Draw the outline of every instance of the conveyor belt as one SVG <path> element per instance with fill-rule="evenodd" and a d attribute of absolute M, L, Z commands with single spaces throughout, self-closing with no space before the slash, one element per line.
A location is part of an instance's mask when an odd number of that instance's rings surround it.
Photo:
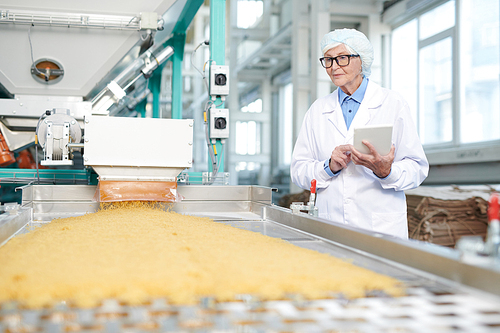
<path fill-rule="evenodd" d="M 91 309 L 72 308 L 63 303 L 49 309 L 29 310 L 20 308 L 14 303 L 0 304 L 0 332 L 33 332 L 37 331 L 60 332 L 112 332 L 123 331 L 132 332 L 155 331 L 188 332 L 495 332 L 500 331 L 500 297 L 436 275 L 327 239 L 321 235 L 316 235 L 289 226 L 294 217 L 278 222 L 272 218 L 273 213 L 254 213 L 259 209 L 225 212 L 214 208 L 214 212 L 195 211 L 193 215 L 208 216 L 217 222 L 283 239 L 298 246 L 333 255 L 374 271 L 392 276 L 404 282 L 407 288 L 407 296 L 394 298 L 375 292 L 362 299 L 348 300 L 339 295 L 332 295 L 332 299 L 308 301 L 297 295 L 290 295 L 288 299 L 280 301 L 262 301 L 250 295 L 241 295 L 233 302 L 216 303 L 212 298 L 202 298 L 196 306 L 173 306 L 165 299 L 155 299 L 143 306 L 126 306 L 113 299 L 105 300 L 99 307 Z M 34 215 L 37 222 L 30 222 L 31 227 L 41 222 L 47 222 L 46 217 L 53 214 Z M 187 199 L 185 207 L 178 210 L 194 210 Z M 241 201 L 238 206 L 246 206 Z"/>

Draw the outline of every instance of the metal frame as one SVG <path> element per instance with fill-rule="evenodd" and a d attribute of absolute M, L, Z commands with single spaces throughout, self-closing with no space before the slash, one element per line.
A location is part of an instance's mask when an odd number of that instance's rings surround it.
<path fill-rule="evenodd" d="M 70 184 L 84 184 L 86 185 L 91 183 L 91 170 L 86 168 L 82 170 L 52 169 L 29 169 L 7 168 L 0 168 L 0 183 L 21 184 L 28 184 L 40 182 L 41 183 L 59 184 L 63 183 Z"/>
<path fill-rule="evenodd" d="M 495 332 L 500 322 L 498 311 L 500 307 L 500 271 L 498 262 L 482 266 L 472 265 L 462 261 L 456 251 L 424 243 L 400 240 L 379 234 L 363 231 L 291 211 L 271 204 L 272 189 L 258 186 L 179 186 L 178 190 L 186 199 L 169 207 L 175 212 L 211 218 L 215 222 L 281 239 L 294 245 L 334 256 L 378 273 L 394 277 L 405 283 L 406 294 L 401 297 L 389 297 L 383 293 L 371 291 L 359 299 L 347 299 L 337 294 L 322 300 L 311 300 L 292 294 L 280 301 L 262 300 L 256 295 L 239 295 L 236 302 L 217 302 L 209 294 L 194 305 L 172 305 L 163 297 L 152 299 L 150 303 L 141 305 L 120 305 L 118 299 L 105 300 L 102 305 L 91 309 L 83 309 L 62 304 L 50 308 L 26 310 L 14 302 L 6 302 L 0 312 L 0 317 L 20 319 L 0 321 L 0 331 L 22 327 L 49 327 L 57 330 L 77 324 L 99 324 L 127 328 L 144 328 L 143 323 L 169 331 L 185 329 L 186 314 L 214 329 L 234 331 L 244 329 L 315 332 L 344 329 L 362 332 L 384 332 L 398 330 L 434 332 L 445 329 L 472 332 Z M 14 222 L 11 215 L 0 214 L 0 241 L 28 231 L 27 227 L 34 227 L 55 219 L 91 213 L 99 209 L 99 203 L 92 201 L 96 186 L 35 186 L 23 187 L 23 205 L 16 210 L 24 215 Z M 99 316 L 103 314 L 122 315 L 105 321 Z M 166 317 L 147 316 L 163 309 Z M 65 318 L 56 322 L 50 319 L 61 315 Z"/>
<path fill-rule="evenodd" d="M 264 215 L 266 219 L 277 221 L 283 224 L 305 232 L 320 236 L 326 239 L 393 261 L 409 266 L 422 271 L 475 288 L 498 295 L 500 295 L 500 264 L 491 260 L 491 265 L 485 266 L 478 266 L 462 261 L 460 253 L 457 251 L 431 244 L 410 240 L 403 240 L 376 233 L 369 232 L 338 224 L 333 224 L 323 219 L 313 218 L 303 213 L 291 216 L 287 209 L 272 206 L 264 208 Z"/>
<path fill-rule="evenodd" d="M 170 9 L 173 12 L 180 11 L 177 21 L 172 29 L 172 33 L 166 41 L 162 42 L 164 46 L 171 45 L 174 49 L 174 54 L 172 58 L 172 119 L 182 119 L 182 111 L 183 107 L 182 98 L 183 85 L 182 76 L 182 64 L 184 53 L 184 47 L 186 36 L 186 31 L 198 10 L 203 3 L 203 0 L 183 0 L 173 5 Z M 151 78 L 149 84 L 149 88 L 153 95 L 153 118 L 160 118 L 161 73 L 163 68 L 162 65 Z M 165 36 L 160 32 L 155 39 L 159 39 Z M 167 12 L 163 19 L 167 22 L 169 14 Z"/>

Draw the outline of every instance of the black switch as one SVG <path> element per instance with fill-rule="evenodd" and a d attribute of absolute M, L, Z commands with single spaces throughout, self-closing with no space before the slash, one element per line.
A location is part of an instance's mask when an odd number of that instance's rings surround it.
<path fill-rule="evenodd" d="M 215 85 L 223 86 L 226 85 L 227 81 L 227 78 L 225 74 L 218 73 L 220 74 L 215 74 Z"/>
<path fill-rule="evenodd" d="M 225 117 L 218 117 L 214 119 L 214 128 L 217 129 L 225 129 L 227 125 L 227 122 Z"/>

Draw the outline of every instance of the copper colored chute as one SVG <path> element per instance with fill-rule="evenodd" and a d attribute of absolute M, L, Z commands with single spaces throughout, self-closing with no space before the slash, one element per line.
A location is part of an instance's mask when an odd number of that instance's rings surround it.
<path fill-rule="evenodd" d="M 0 131 L 0 167 L 8 166 L 8 165 L 12 164 L 16 161 L 14 155 L 10 150 L 8 146 L 2 133 Z"/>
<path fill-rule="evenodd" d="M 170 202 L 179 202 L 182 198 L 177 191 L 177 182 L 153 181 L 100 181 L 94 198 L 96 201 L 103 202 L 134 201 L 147 201 Z"/>

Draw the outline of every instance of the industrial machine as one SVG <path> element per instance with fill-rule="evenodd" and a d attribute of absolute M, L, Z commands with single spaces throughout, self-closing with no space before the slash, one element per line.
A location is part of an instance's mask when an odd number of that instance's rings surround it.
<path fill-rule="evenodd" d="M 159 100 L 161 71 L 167 60 L 171 60 L 173 70 L 172 85 L 175 93 L 172 99 L 172 117 L 177 121 L 182 119 L 182 61 L 187 28 L 203 1 L 171 0 L 147 0 L 142 2 L 124 4 L 120 1 L 94 2 L 84 1 L 63 5 L 56 1 L 48 1 L 41 5 L 36 1 L 4 1 L 0 6 L 1 55 L 4 65 L 0 67 L 0 143 L 2 150 L 0 158 L 0 184 L 26 184 L 30 182 L 60 184 L 66 183 L 87 184 L 96 182 L 93 165 L 85 162 L 81 152 L 89 149 L 94 152 L 95 136 L 90 143 L 83 120 L 92 116 L 107 118 L 128 117 L 138 115 L 144 117 L 147 95 L 153 94 L 153 118 L 159 118 Z M 153 125 L 156 121 L 168 127 L 153 129 L 161 131 L 171 130 L 166 120 L 156 119 L 147 123 L 140 121 L 134 126 L 136 135 L 151 134 L 144 127 Z M 129 130 L 122 120 L 118 125 L 112 124 L 101 134 L 100 143 L 109 138 L 106 134 L 112 131 L 117 135 Z M 16 156 L 22 152 L 34 157 L 31 165 L 16 168 Z M 141 143 L 142 147 L 136 151 L 136 156 L 151 143 Z M 186 155 L 183 164 L 184 168 L 191 166 Z M 39 148 L 43 151 L 43 158 L 32 150 Z M 176 150 L 174 145 L 169 145 L 170 149 Z"/>
<path fill-rule="evenodd" d="M 217 222 L 279 238 L 298 246 L 330 254 L 371 270 L 395 277 L 404 282 L 407 296 L 393 298 L 374 293 L 358 299 L 348 300 L 339 295 L 331 299 L 307 300 L 298 295 L 290 295 L 288 299 L 276 301 L 263 301 L 252 295 L 243 295 L 231 302 L 216 302 L 209 297 L 201 299 L 195 306 L 176 306 L 162 298 L 154 299 L 142 306 L 126 306 L 113 299 L 105 300 L 99 307 L 88 309 L 76 308 L 63 304 L 48 309 L 26 310 L 12 303 L 0 305 L 0 332 L 40 330 L 54 332 L 63 330 L 86 331 L 125 331 L 136 332 L 148 330 L 160 331 L 247 332 L 353 332 L 441 332 L 445 331 L 470 332 L 497 332 L 500 325 L 500 267 L 497 259 L 483 258 L 483 263 L 464 260 L 458 251 L 415 241 L 406 241 L 329 222 L 307 214 L 271 205 L 271 189 L 255 186 L 179 186 L 178 191 L 185 198 L 171 207 L 178 213 L 209 217 Z M 83 185 L 30 185 L 22 188 L 24 204 L 5 206 L 0 219 L 0 244 L 13 235 L 50 221 L 55 218 L 86 214 L 98 210 L 98 204 L 93 198 L 97 186 Z"/>
<path fill-rule="evenodd" d="M 84 146 L 85 152 L 83 156 L 84 164 L 92 167 L 99 176 L 98 194 L 97 201 L 103 202 L 118 201 L 166 201 L 175 202 L 179 200 L 177 194 L 177 177 L 181 171 L 191 166 L 192 162 L 193 128 L 193 120 L 187 119 L 159 119 L 145 118 L 141 119 L 93 116 L 85 118 L 85 133 Z"/>

